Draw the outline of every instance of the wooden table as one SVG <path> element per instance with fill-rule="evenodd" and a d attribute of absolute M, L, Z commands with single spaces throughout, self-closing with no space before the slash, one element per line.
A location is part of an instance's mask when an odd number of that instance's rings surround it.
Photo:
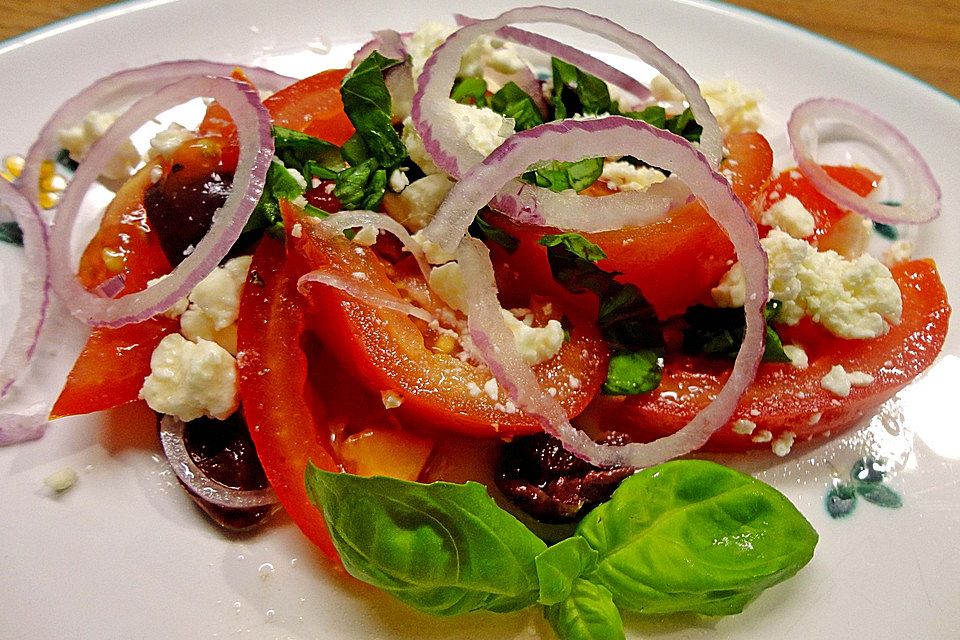
<path fill-rule="evenodd" d="M 749 8 L 801 26 L 874 56 L 919 78 L 955 97 L 960 98 L 960 0 L 787 0 L 734 0 L 733 4 Z M 110 3 L 106 0 L 52 0 L 48 2 L 33 0 L 0 0 L 0 38 L 7 38 L 62 18 Z"/>

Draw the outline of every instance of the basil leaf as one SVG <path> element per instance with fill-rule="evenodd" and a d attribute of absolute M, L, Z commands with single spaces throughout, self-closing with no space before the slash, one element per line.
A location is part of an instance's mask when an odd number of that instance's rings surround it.
<path fill-rule="evenodd" d="M 451 92 L 451 99 L 462 104 L 471 104 L 479 107 L 483 107 L 487 106 L 487 83 L 482 77 L 468 77 L 459 79 L 456 81 Z"/>
<path fill-rule="evenodd" d="M 318 165 L 336 170 L 342 169 L 343 165 L 338 147 L 330 143 L 310 135 L 293 130 L 273 125 L 272 130 L 275 146 L 275 156 L 287 167 L 295 169 L 306 177 L 308 164 Z"/>
<path fill-rule="evenodd" d="M 648 468 L 624 480 L 610 500 L 590 512 L 576 529 L 599 554 L 599 562 L 591 580 L 608 588 L 619 608 L 648 614 L 697 613 L 707 615 L 735 614 L 765 589 L 795 574 L 811 559 L 819 536 L 795 507 L 775 489 L 743 473 L 704 460 L 679 460 Z"/>
<path fill-rule="evenodd" d="M 495 111 L 507 117 L 514 119 L 516 132 L 522 131 L 544 123 L 543 115 L 530 95 L 524 91 L 515 83 L 511 81 L 506 84 L 492 96 L 490 107 Z"/>
<path fill-rule="evenodd" d="M 518 247 L 520 242 L 519 239 L 500 229 L 488 223 L 478 214 L 474 219 L 468 230 L 471 236 L 497 243 L 501 246 L 509 253 L 513 253 Z"/>
<path fill-rule="evenodd" d="M 480 610 L 502 612 L 520 609 L 537 602 L 539 587 L 534 560 L 547 546 L 511 515 L 498 507 L 481 484 L 470 482 L 463 485 L 439 482 L 428 485 L 382 477 L 365 478 L 349 474 L 325 472 L 310 464 L 306 472 L 306 486 L 311 502 L 321 509 L 332 538 L 348 573 L 387 592 L 420 611 L 445 616 Z"/>
<path fill-rule="evenodd" d="M 610 591 L 605 587 L 581 578 L 574 581 L 570 595 L 565 601 L 546 608 L 544 615 L 560 640 L 626 640 L 622 619 Z"/>
<path fill-rule="evenodd" d="M 683 350 L 687 353 L 735 358 L 743 341 L 745 333 L 745 317 L 742 309 L 709 307 L 701 305 L 696 305 L 687 309 L 684 315 L 686 326 L 683 336 Z M 766 324 L 764 362 L 789 363 L 790 359 L 784 351 L 780 337 L 770 325 L 778 315 L 781 305 L 778 300 L 770 300 L 765 307 L 763 314 Z"/>
<path fill-rule="evenodd" d="M 587 158 L 576 162 L 551 161 L 524 173 L 522 178 L 528 182 L 555 192 L 560 192 L 570 189 L 581 191 L 592 185 L 600 176 L 603 170 L 603 158 Z"/>
<path fill-rule="evenodd" d="M 666 111 L 664 107 L 656 105 L 652 105 L 639 112 L 625 112 L 623 115 L 627 117 L 645 122 L 658 128 L 666 129 Z"/>
<path fill-rule="evenodd" d="M 23 231 L 15 221 L 0 222 L 0 242 L 12 244 L 19 246 L 23 246 Z"/>
<path fill-rule="evenodd" d="M 598 555 L 581 536 L 573 536 L 555 544 L 536 557 L 535 561 L 540 591 L 538 602 L 545 605 L 552 605 L 562 602 L 569 597 L 577 578 L 590 573 L 596 568 Z"/>
<path fill-rule="evenodd" d="M 402 62 L 387 58 L 375 50 L 351 71 L 341 82 L 341 94 L 345 113 L 356 129 L 358 140 L 362 140 L 372 158 L 382 167 L 394 167 L 400 164 L 406 156 L 406 148 L 392 124 L 392 100 L 384 80 L 384 71 Z M 356 140 L 351 146 L 356 147 Z"/>
<path fill-rule="evenodd" d="M 609 392 L 624 393 L 641 393 L 658 387 L 662 368 L 659 359 L 664 353 L 663 333 L 655 311 L 636 286 L 617 282 L 615 278 L 618 274 L 604 271 L 593 263 L 605 257 L 601 248 L 579 235 L 570 233 L 544 236 L 538 242 L 547 247 L 548 259 L 554 279 L 573 293 L 593 292 L 599 299 L 598 329 L 611 346 L 612 356 L 608 370 Z"/>
<path fill-rule="evenodd" d="M 608 367 L 607 378 L 603 384 L 602 389 L 603 393 L 610 395 L 634 395 L 651 391 L 658 387 L 662 378 L 662 364 L 658 355 L 654 351 L 648 350 L 618 353 L 611 356 Z"/>
<path fill-rule="evenodd" d="M 287 169 L 281 161 L 274 159 L 268 167 L 263 190 L 261 197 L 243 229 L 243 233 L 276 227 L 283 224 L 279 204 L 280 199 L 292 201 L 303 195 L 305 190 L 303 186 Z"/>
<path fill-rule="evenodd" d="M 382 199 L 386 188 L 386 173 L 383 169 L 379 169 L 375 160 L 370 159 L 355 166 L 351 166 L 337 174 L 333 195 L 338 199 L 345 210 L 364 209 L 375 210 Z"/>
<path fill-rule="evenodd" d="M 584 115 L 595 115 L 607 113 L 612 115 L 619 114 L 619 108 L 611 101 L 608 87 L 603 81 L 571 64 L 553 57 L 551 63 L 553 82 L 553 91 L 551 102 L 554 109 L 554 119 L 559 120 L 579 114 Z"/>
<path fill-rule="evenodd" d="M 667 130 L 692 142 L 699 142 L 702 128 L 695 120 L 691 110 L 687 107 L 682 113 L 667 118 L 665 109 L 657 105 L 652 105 L 639 112 L 624 112 L 624 116 L 645 122 L 659 128 Z"/>

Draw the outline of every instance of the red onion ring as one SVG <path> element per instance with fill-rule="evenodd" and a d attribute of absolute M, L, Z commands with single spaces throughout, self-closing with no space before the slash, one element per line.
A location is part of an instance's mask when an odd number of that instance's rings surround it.
<path fill-rule="evenodd" d="M 320 226 L 331 230 L 335 233 L 340 233 L 348 229 L 371 226 L 390 233 L 398 239 L 406 250 L 413 256 L 425 278 L 429 278 L 430 268 L 423 250 L 420 245 L 400 223 L 388 215 L 370 211 L 354 210 L 356 211 L 341 211 L 321 221 Z"/>
<path fill-rule="evenodd" d="M 511 23 L 541 22 L 565 24 L 602 37 L 620 46 L 655 68 L 683 92 L 697 121 L 703 128 L 700 143 L 713 168 L 718 167 L 722 156 L 722 133 L 697 84 L 681 66 L 648 40 L 607 19 L 574 8 L 528 7 L 508 11 L 493 19 L 481 20 L 461 28 L 438 47 L 427 61 L 419 78 L 411 114 L 415 128 L 423 140 L 425 149 L 438 167 L 457 179 L 483 158 L 457 132 L 448 109 L 449 93 L 459 69 L 461 57 L 472 42 L 479 36 L 495 32 Z"/>
<path fill-rule="evenodd" d="M 597 120 L 555 122 L 515 134 L 455 184 L 431 224 L 422 233 L 446 251 L 456 251 L 467 286 L 469 332 L 482 357 L 518 407 L 539 419 L 546 431 L 559 438 L 570 452 L 598 465 L 645 467 L 697 450 L 732 416 L 740 397 L 752 381 L 762 357 L 764 325 L 761 312 L 768 296 L 766 258 L 759 242 L 756 227 L 742 202 L 735 196 L 728 181 L 713 169 L 705 156 L 686 141 L 670 133 L 635 120 L 616 116 Z M 534 163 L 546 160 L 577 161 L 581 158 L 621 154 L 645 158 L 671 172 L 687 184 L 729 236 L 744 270 L 746 285 L 746 335 L 727 382 L 710 405 L 678 432 L 648 444 L 632 443 L 621 447 L 598 444 L 572 426 L 556 400 L 541 390 L 530 367 L 523 362 L 500 315 L 493 272 L 486 250 L 471 239 L 462 243 L 469 222 L 502 185 Z"/>
<path fill-rule="evenodd" d="M 50 242 L 50 272 L 54 289 L 72 314 L 83 322 L 94 325 L 118 326 L 150 317 L 170 307 L 216 267 L 237 239 L 259 198 L 274 150 L 270 116 L 260 101 L 256 91 L 247 84 L 226 78 L 192 77 L 164 87 L 136 103 L 114 123 L 103 138 L 93 145 L 85 162 L 81 164 L 64 193 L 55 215 Z M 111 156 L 112 149 L 159 112 L 197 97 L 212 97 L 228 110 L 236 125 L 240 152 L 232 190 L 223 206 L 215 212 L 211 228 L 192 253 L 165 278 L 143 291 L 114 299 L 101 297 L 84 289 L 76 278 L 72 263 L 71 241 L 85 194 Z"/>
<path fill-rule="evenodd" d="M 920 153 L 896 127 L 860 105 L 836 98 L 817 98 L 805 101 L 794 109 L 788 122 L 787 129 L 793 153 L 800 170 L 820 192 L 840 206 L 876 221 L 888 224 L 919 224 L 931 221 L 941 214 L 941 190 L 928 165 Z M 860 196 L 831 178 L 816 160 L 819 139 L 817 125 L 831 121 L 841 123 L 851 129 L 861 141 L 868 143 L 894 165 L 906 182 L 906 196 L 898 206 L 892 206 Z"/>
<path fill-rule="evenodd" d="M 339 289 L 357 301 L 376 308 L 384 308 L 399 312 L 422 320 L 428 323 L 435 321 L 434 316 L 425 310 L 408 303 L 398 297 L 386 294 L 380 289 L 362 280 L 349 277 L 337 272 L 319 269 L 307 273 L 300 277 L 297 283 L 298 291 L 305 294 L 309 284 L 315 283 Z"/>
<path fill-rule="evenodd" d="M 17 223 L 23 233 L 24 263 L 20 286 L 20 312 L 10 340 L 0 360 L 0 399 L 4 398 L 18 378 L 25 370 L 35 354 L 50 303 L 50 278 L 47 270 L 48 242 L 48 230 L 41 217 L 38 209 L 13 186 L 5 180 L 0 180 L 0 220 L 11 220 Z M 7 210 L 13 215 L 8 217 Z"/>
<path fill-rule="evenodd" d="M 351 63 L 351 67 L 356 67 L 373 52 L 377 51 L 385 57 L 397 60 L 405 60 L 407 56 L 407 51 L 406 46 L 403 40 L 403 35 L 394 30 L 382 30 L 372 32 L 373 38 L 362 46 L 354 55 Z"/>
<path fill-rule="evenodd" d="M 561 42 L 545 36 L 513 27 L 506 26 L 495 32 L 498 37 L 513 43 L 532 48 L 563 60 L 580 68 L 609 84 L 616 86 L 634 96 L 641 103 L 650 101 L 653 97 L 650 89 L 632 77 L 591 55 Z M 460 27 L 478 22 L 476 19 L 459 14 L 454 15 L 456 22 Z"/>
<path fill-rule="evenodd" d="M 160 436 L 163 449 L 172 469 L 180 480 L 195 495 L 208 502 L 221 507 L 237 509 L 249 509 L 277 504 L 278 499 L 271 487 L 255 490 L 240 490 L 228 487 L 210 478 L 195 464 L 184 443 L 184 422 L 174 416 L 166 415 L 160 421 Z"/>
<path fill-rule="evenodd" d="M 22 192 L 32 201 L 38 201 L 40 167 L 43 161 L 55 158 L 60 148 L 58 134 L 60 130 L 77 124 L 92 110 L 123 110 L 135 100 L 155 93 L 159 88 L 186 78 L 196 76 L 216 76 L 229 77 L 234 69 L 240 68 L 257 88 L 274 92 L 296 80 L 259 67 L 198 60 L 179 60 L 124 70 L 98 80 L 60 106 L 43 126 L 27 154 L 21 175 L 17 183 Z"/>

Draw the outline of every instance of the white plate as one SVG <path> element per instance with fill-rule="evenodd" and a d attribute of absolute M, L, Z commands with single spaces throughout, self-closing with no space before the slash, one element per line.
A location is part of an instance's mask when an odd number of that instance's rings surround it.
<path fill-rule="evenodd" d="M 283 518 L 261 533 L 242 537 L 221 535 L 201 517 L 161 463 L 149 415 L 130 408 L 116 413 L 56 422 L 43 440 L 0 450 L 0 638 L 305 638 L 346 639 L 551 637 L 538 612 L 505 616 L 478 614 L 455 620 L 430 620 L 369 589 L 332 574 L 291 523 Z M 740 616 L 710 621 L 627 622 L 632 634 L 674 638 L 960 638 L 960 553 L 960 438 L 953 395 L 960 377 L 958 331 L 953 331 L 937 365 L 862 428 L 817 447 L 801 446 L 785 461 L 768 456 L 743 460 L 742 464 L 787 493 L 822 535 L 814 561 L 795 578 L 765 593 Z M 412 29 L 423 20 L 446 16 L 456 9 L 478 14 L 467 2 L 362 2 L 153 0 L 121 4 L 0 45 L 0 154 L 23 152 L 44 120 L 61 101 L 91 81 L 117 69 L 174 58 L 197 57 L 261 64 L 299 75 L 344 62 L 368 30 L 379 28 Z M 771 137 L 782 142 L 783 119 L 794 104 L 809 96 L 836 95 L 861 102 L 896 123 L 925 154 L 944 189 L 944 217 L 923 231 L 918 253 L 937 257 L 953 301 L 960 300 L 960 260 L 955 252 L 959 225 L 949 216 L 960 208 L 960 177 L 955 133 L 960 130 L 959 103 L 871 59 L 797 29 L 720 4 L 622 1 L 578 5 L 602 12 L 649 36 L 702 80 L 733 76 L 764 93 Z M 890 482 L 906 501 L 899 511 L 862 504 L 849 520 L 830 520 L 822 500 L 834 477 L 844 477 L 855 458 L 870 452 L 895 461 L 897 470 Z M 79 471 L 79 483 L 66 494 L 52 498 L 42 483 L 47 475 L 67 465 Z M 0 253 L 4 299 L 18 270 L 14 251 Z M 507 4 L 484 2 L 483 14 L 492 15 Z M 10 328 L 10 304 L 0 309 L 0 324 Z"/>

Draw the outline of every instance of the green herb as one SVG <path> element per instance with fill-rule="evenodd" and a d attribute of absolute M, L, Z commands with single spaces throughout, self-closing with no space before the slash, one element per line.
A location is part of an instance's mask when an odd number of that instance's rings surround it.
<path fill-rule="evenodd" d="M 683 348 L 686 353 L 735 358 L 742 344 L 745 333 L 745 317 L 742 309 L 708 307 L 701 305 L 696 305 L 687 309 L 684 315 L 684 319 L 687 325 L 683 337 Z M 763 360 L 767 362 L 789 363 L 790 359 L 784 351 L 780 337 L 770 325 L 778 315 L 781 305 L 778 300 L 770 300 L 765 307 L 763 313 L 765 324 L 765 348 Z"/>
<path fill-rule="evenodd" d="M 320 167 L 339 172 L 343 167 L 340 150 L 337 146 L 313 136 L 283 127 L 273 126 L 272 131 L 275 147 L 275 155 L 285 166 L 296 170 L 306 177 Z"/>
<path fill-rule="evenodd" d="M 897 509 L 903 505 L 903 497 L 883 483 L 888 472 L 885 463 L 868 455 L 857 460 L 850 469 L 850 482 L 836 482 L 825 498 L 825 505 L 830 516 L 837 519 L 846 517 L 851 514 L 856 506 L 858 496 L 870 503 L 885 508 Z"/>
<path fill-rule="evenodd" d="M 287 169 L 281 161 L 274 159 L 268 168 L 262 195 L 244 228 L 243 233 L 271 229 L 275 231 L 283 226 L 279 203 L 280 199 L 292 201 L 303 195 L 305 188 Z"/>
<path fill-rule="evenodd" d="M 825 506 L 830 516 L 835 519 L 845 518 L 852 514 L 855 509 L 857 503 L 855 487 L 850 484 L 841 482 L 834 485 L 828 493 L 825 499 Z"/>
<path fill-rule="evenodd" d="M 348 167 L 337 175 L 333 194 L 340 202 L 342 207 L 348 210 L 359 209 L 376 210 L 385 194 L 387 181 L 386 171 L 379 168 L 375 160 L 371 158 L 355 166 Z"/>
<path fill-rule="evenodd" d="M 62 148 L 58 151 L 55 162 L 71 172 L 75 172 L 79 165 L 80 164 L 71 158 L 68 150 Z"/>
<path fill-rule="evenodd" d="M 625 632 L 621 616 L 610 591 L 605 586 L 579 578 L 574 581 L 570 596 L 566 600 L 546 608 L 544 614 L 560 640 L 625 640 Z"/>
<path fill-rule="evenodd" d="M 493 110 L 507 117 L 514 119 L 516 131 L 522 131 L 544 123 L 543 115 L 530 95 L 524 91 L 515 83 L 511 81 L 506 84 L 492 96 L 490 105 Z"/>
<path fill-rule="evenodd" d="M 593 292 L 599 299 L 598 328 L 610 345 L 612 353 L 605 390 L 609 393 L 645 393 L 659 386 L 662 370 L 659 358 L 664 354 L 663 332 L 655 311 L 636 286 L 617 282 L 615 277 L 620 274 L 603 271 L 594 263 L 606 257 L 601 248 L 578 234 L 569 233 L 543 236 L 538 243 L 547 247 L 548 259 L 554 279 L 573 293 Z"/>
<path fill-rule="evenodd" d="M 619 110 L 615 102 L 611 101 L 608 87 L 603 81 L 573 65 L 553 57 L 551 63 L 553 82 L 553 93 L 550 101 L 554 109 L 554 119 L 559 120 L 579 114 L 583 115 L 618 114 Z"/>
<path fill-rule="evenodd" d="M 888 240 L 894 241 L 899 238 L 899 232 L 896 227 L 888 224 L 875 221 L 873 221 L 873 227 L 875 232 L 882 237 Z"/>
<path fill-rule="evenodd" d="M 0 223 L 0 242 L 8 243 L 19 246 L 23 246 L 23 231 L 15 221 L 9 221 Z"/>
<path fill-rule="evenodd" d="M 384 71 L 402 62 L 387 58 L 374 51 L 347 75 L 341 83 L 341 94 L 345 113 L 356 129 L 355 140 L 351 143 L 354 153 L 346 155 L 356 158 L 356 147 L 361 140 L 366 147 L 368 157 L 374 158 L 381 167 L 396 167 L 406 158 L 406 148 L 392 124 L 392 100 L 384 80 Z"/>
<path fill-rule="evenodd" d="M 528 182 L 555 192 L 560 192 L 570 189 L 581 191 L 592 185 L 600 176 L 603 170 L 603 158 L 587 158 L 576 162 L 551 161 L 524 173 L 522 178 Z"/>
<path fill-rule="evenodd" d="M 489 224 L 478 214 L 474 219 L 468 230 L 473 237 L 494 242 L 501 246 L 509 253 L 513 253 L 518 247 L 520 242 L 519 239 L 500 229 Z"/>
<path fill-rule="evenodd" d="M 812 557 L 818 535 L 795 507 L 779 492 L 752 477 L 710 462 L 684 459 L 649 468 L 626 479 L 608 502 L 591 511 L 576 529 L 599 554 L 597 570 L 588 579 L 607 588 L 620 608 L 647 614 L 697 613 L 707 615 L 725 615 L 739 612 L 763 590 L 797 573 Z"/>
<path fill-rule="evenodd" d="M 305 479 L 308 496 L 321 511 L 345 567 L 351 575 L 387 591 L 414 608 L 440 616 L 479 610 L 505 612 L 541 603 L 545 616 L 561 640 L 614 640 L 625 637 L 620 609 L 660 615 L 687 612 L 716 616 L 738 612 L 764 589 L 792 576 L 811 559 L 818 535 L 783 495 L 752 477 L 704 460 L 673 461 L 640 472 L 624 481 L 606 504 L 598 507 L 579 524 L 574 535 L 548 548 L 516 519 L 498 507 L 480 484 L 417 483 L 380 477 L 369 478 L 323 471 L 309 464 Z"/>
<path fill-rule="evenodd" d="M 487 106 L 487 83 L 482 77 L 468 77 L 459 79 L 456 81 L 451 92 L 451 99 L 462 104 L 471 104 L 481 107 Z"/>
<path fill-rule="evenodd" d="M 306 470 L 306 486 L 311 501 L 321 509 L 345 568 L 354 576 L 388 592 L 416 609 L 437 615 L 452 615 L 477 610 L 504 612 L 520 609 L 535 603 L 539 595 L 535 559 L 547 546 L 513 516 L 499 508 L 481 484 L 470 482 L 463 485 L 440 482 L 427 485 L 382 477 L 364 478 L 347 474 L 325 472 L 311 465 Z"/>

